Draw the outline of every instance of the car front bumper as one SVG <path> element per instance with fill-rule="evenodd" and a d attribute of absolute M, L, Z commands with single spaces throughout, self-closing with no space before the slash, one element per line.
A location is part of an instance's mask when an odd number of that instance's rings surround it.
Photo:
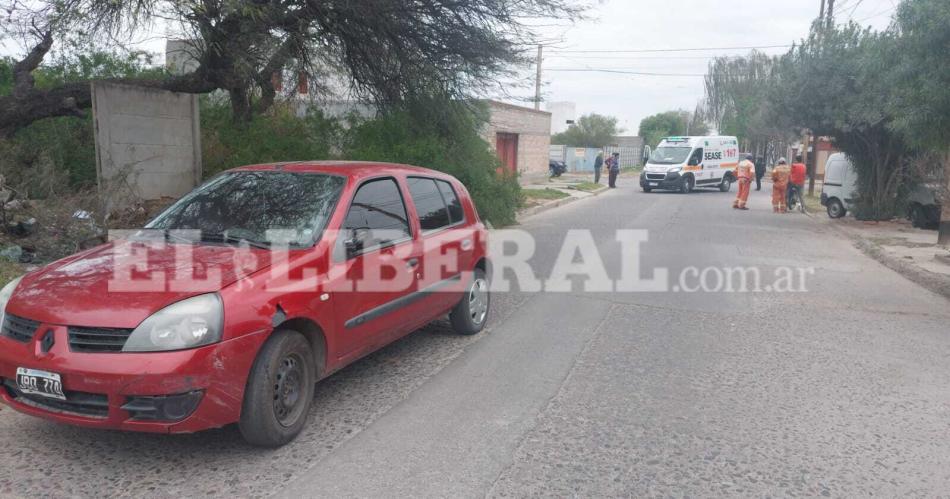
<path fill-rule="evenodd" d="M 24 343 L 5 337 L 0 337 L 0 400 L 22 413 L 64 423 L 95 428 L 162 433 L 187 433 L 223 426 L 239 420 L 247 377 L 257 352 L 267 336 L 267 331 L 261 331 L 211 345 L 194 349 L 169 352 L 139 353 L 81 353 L 69 351 L 67 327 L 41 324 L 31 341 Z M 60 374 L 67 401 L 22 393 L 16 387 L 16 373 L 18 366 Z M 181 414 L 173 419 L 162 418 L 163 412 L 154 413 L 154 408 L 166 405 L 184 407 L 184 412 L 171 410 L 167 413 Z M 49 329 L 55 333 L 53 346 L 45 354 L 38 340 Z"/>
<path fill-rule="evenodd" d="M 641 172 L 640 177 L 640 186 L 644 188 L 668 190 L 677 190 L 681 188 L 682 182 L 682 178 L 679 172 L 667 173 L 653 173 Z"/>

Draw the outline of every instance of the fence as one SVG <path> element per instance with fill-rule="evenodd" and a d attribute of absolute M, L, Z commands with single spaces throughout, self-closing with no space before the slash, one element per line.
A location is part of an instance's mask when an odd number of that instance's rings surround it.
<path fill-rule="evenodd" d="M 569 172 L 581 173 L 586 172 L 593 172 L 595 160 L 598 154 L 603 152 L 605 159 L 616 152 L 620 154 L 620 164 L 622 168 L 642 166 L 642 147 L 627 147 L 609 146 L 602 149 L 598 148 L 579 148 L 560 145 L 551 145 L 549 149 L 549 156 L 550 160 L 562 161 L 566 164 Z"/>

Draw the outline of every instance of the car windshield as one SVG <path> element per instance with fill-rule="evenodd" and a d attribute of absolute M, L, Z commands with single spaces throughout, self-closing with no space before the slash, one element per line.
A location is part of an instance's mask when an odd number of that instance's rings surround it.
<path fill-rule="evenodd" d="M 692 148 L 688 147 L 659 147 L 653 151 L 649 159 L 649 163 L 654 164 L 679 164 L 685 162 Z"/>
<path fill-rule="evenodd" d="M 252 244 L 269 244 L 268 231 L 285 231 L 279 234 L 282 241 L 287 241 L 293 247 L 308 246 L 314 243 L 322 233 L 338 199 L 344 183 L 344 177 L 322 174 L 269 171 L 242 171 L 223 174 L 198 188 L 182 198 L 149 223 L 146 228 L 168 231 L 179 230 L 200 230 L 200 240 L 225 243 L 245 241 Z"/>

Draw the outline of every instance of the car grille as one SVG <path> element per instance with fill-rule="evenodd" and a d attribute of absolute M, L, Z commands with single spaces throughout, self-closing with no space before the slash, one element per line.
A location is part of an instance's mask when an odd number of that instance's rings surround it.
<path fill-rule="evenodd" d="M 24 343 L 30 341 L 40 324 L 39 322 L 9 314 L 5 314 L 1 329 L 2 335 Z"/>
<path fill-rule="evenodd" d="M 647 172 L 646 177 L 651 180 L 662 180 L 666 178 L 666 174 L 664 173 L 648 173 Z"/>
<path fill-rule="evenodd" d="M 3 379 L 3 385 L 10 397 L 23 404 L 57 413 L 66 413 L 83 416 L 99 418 L 106 418 L 108 414 L 108 395 L 73 391 L 63 391 L 68 400 L 60 400 L 22 392 L 18 389 L 15 381 L 8 379 Z"/>
<path fill-rule="evenodd" d="M 71 351 L 87 353 L 117 352 L 121 352 L 125 344 L 133 330 L 116 328 L 86 327 L 70 326 L 68 329 L 69 343 Z"/>

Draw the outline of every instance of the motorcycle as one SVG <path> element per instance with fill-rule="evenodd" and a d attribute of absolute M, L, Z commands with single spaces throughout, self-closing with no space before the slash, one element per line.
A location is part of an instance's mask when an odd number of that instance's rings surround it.
<path fill-rule="evenodd" d="M 551 177 L 558 177 L 565 173 L 567 169 L 566 163 L 560 161 L 550 160 L 549 163 L 549 172 Z"/>

